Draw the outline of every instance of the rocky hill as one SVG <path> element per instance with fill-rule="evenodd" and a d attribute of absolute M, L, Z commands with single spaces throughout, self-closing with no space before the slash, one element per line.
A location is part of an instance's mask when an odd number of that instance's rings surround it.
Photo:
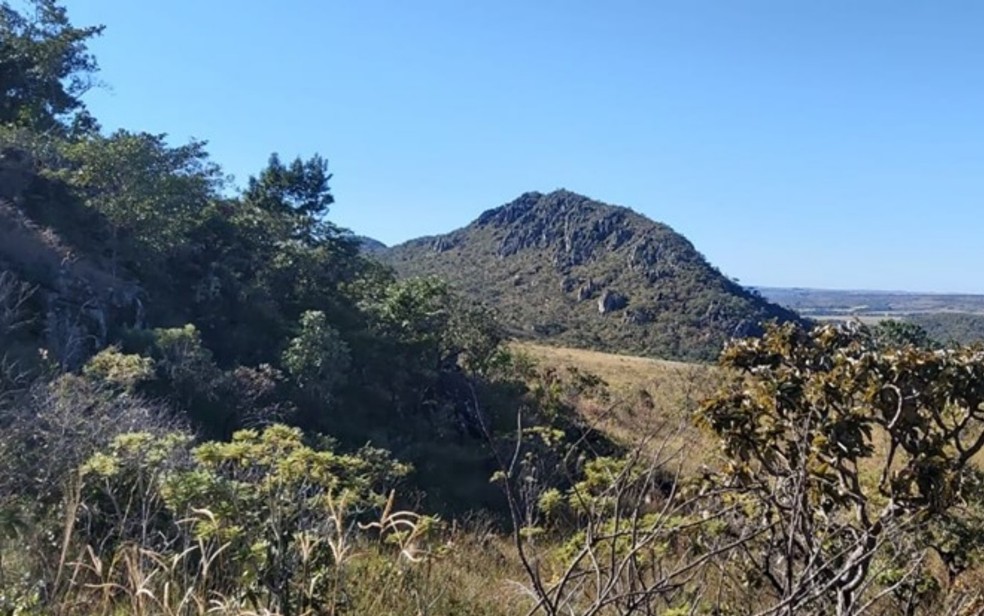
<path fill-rule="evenodd" d="M 468 226 L 444 235 L 416 239 L 377 253 L 404 276 L 435 275 L 444 278 L 467 293 L 498 308 L 505 325 L 518 337 L 539 338 L 579 347 L 682 359 L 713 359 L 727 338 L 754 333 L 764 319 L 795 320 L 797 315 L 736 284 L 709 264 L 684 236 L 625 207 L 613 206 L 561 189 L 548 194 L 530 192 L 505 205 L 485 212 Z"/>
<path fill-rule="evenodd" d="M 386 250 L 387 247 L 384 243 L 372 238 L 364 236 L 353 236 L 353 240 L 357 243 L 361 252 L 371 254 L 379 253 Z"/>

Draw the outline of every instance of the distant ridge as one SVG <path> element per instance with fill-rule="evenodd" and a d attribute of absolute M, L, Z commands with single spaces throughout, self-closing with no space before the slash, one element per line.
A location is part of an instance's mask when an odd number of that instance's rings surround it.
<path fill-rule="evenodd" d="M 504 324 L 518 337 L 537 338 L 584 348 L 678 359 L 713 359 L 729 337 L 754 334 L 765 319 L 798 320 L 796 313 L 769 302 L 756 293 L 742 287 L 713 268 L 684 236 L 627 208 L 609 205 L 563 189 L 549 193 L 529 192 L 504 205 L 484 212 L 470 225 L 447 234 L 416 239 L 377 253 L 380 259 L 394 266 L 402 276 L 434 275 L 442 277 L 459 289 L 498 308 Z"/>
<path fill-rule="evenodd" d="M 357 236 L 359 235 L 353 237 L 362 252 L 372 254 L 384 251 L 388 248 L 384 243 L 375 239 L 365 236 Z"/>
<path fill-rule="evenodd" d="M 859 315 L 883 315 L 936 312 L 954 312 L 984 314 L 984 294 L 962 293 L 936 293 L 905 291 L 849 290 L 796 287 L 764 287 L 756 287 L 760 293 L 772 301 L 798 311 L 805 315 L 829 315 L 843 313 Z"/>

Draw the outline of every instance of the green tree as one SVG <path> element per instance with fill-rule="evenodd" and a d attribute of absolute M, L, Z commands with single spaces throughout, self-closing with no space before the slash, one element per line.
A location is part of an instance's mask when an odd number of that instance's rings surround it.
<path fill-rule="evenodd" d="M 378 298 L 365 304 L 379 333 L 399 342 L 428 360 L 420 366 L 436 371 L 463 362 L 466 367 L 478 370 L 488 365 L 499 350 L 503 335 L 494 314 L 482 305 L 465 300 L 440 279 L 431 277 L 411 279 L 390 284 Z"/>
<path fill-rule="evenodd" d="M 53 0 L 30 0 L 27 5 L 33 14 L 26 14 L 16 11 L 7 0 L 0 4 L 0 116 L 0 124 L 12 124 L 42 131 L 54 130 L 62 132 L 74 123 L 77 128 L 93 128 L 94 122 L 85 110 L 81 97 L 92 85 L 92 76 L 98 69 L 96 61 L 87 49 L 87 42 L 102 32 L 103 26 L 79 28 L 72 26 L 63 7 Z"/>
<path fill-rule="evenodd" d="M 96 136 L 69 145 L 66 151 L 71 167 L 63 173 L 63 178 L 82 193 L 88 204 L 106 216 L 122 238 L 130 238 L 150 253 L 162 253 L 172 249 L 186 239 L 189 232 L 200 218 L 205 207 L 215 197 L 222 180 L 218 167 L 209 161 L 204 142 L 196 141 L 173 148 L 166 143 L 166 136 L 120 130 L 108 137 Z"/>
<path fill-rule="evenodd" d="M 293 222 L 295 238 L 315 242 L 336 234 L 337 229 L 323 220 L 334 200 L 328 184 L 332 176 L 327 170 L 327 161 L 317 154 L 305 161 L 299 157 L 286 166 L 275 152 L 270 157 L 267 167 L 254 177 L 250 177 L 242 198 L 247 202 L 273 213 L 289 216 Z"/>
<path fill-rule="evenodd" d="M 879 348 L 862 326 L 824 326 L 808 331 L 791 324 L 770 327 L 762 338 L 734 342 L 722 353 L 722 365 L 735 371 L 735 379 L 702 406 L 700 418 L 716 434 L 730 463 L 713 479 L 745 513 L 734 532 L 751 538 L 741 551 L 745 581 L 771 598 L 771 607 L 759 613 L 787 614 L 812 613 L 860 614 L 879 596 L 878 581 L 887 570 L 894 571 L 890 591 L 924 574 L 927 551 L 936 547 L 934 537 L 949 536 L 928 531 L 961 514 L 959 505 L 978 482 L 971 461 L 984 445 L 984 362 L 979 351 L 961 348 L 938 352 L 908 346 L 892 349 Z"/>
<path fill-rule="evenodd" d="M 936 345 L 924 328 L 917 324 L 907 321 L 902 321 L 894 319 L 888 319 L 879 322 L 870 329 L 876 343 L 881 346 L 889 348 L 910 345 L 920 348 L 931 348 Z"/>
<path fill-rule="evenodd" d="M 298 334 L 290 342 L 282 357 L 283 365 L 301 390 L 313 396 L 323 403 L 329 401 L 333 391 L 343 382 L 350 365 L 350 358 L 348 346 L 341 338 L 338 331 L 329 324 L 323 312 L 311 310 L 304 313 L 301 318 Z"/>

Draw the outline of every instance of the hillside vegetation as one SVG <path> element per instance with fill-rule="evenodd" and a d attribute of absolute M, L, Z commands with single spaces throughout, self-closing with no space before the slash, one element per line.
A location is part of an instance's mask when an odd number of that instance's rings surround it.
<path fill-rule="evenodd" d="M 526 193 L 510 203 L 483 213 L 470 225 L 445 235 L 414 240 L 377 254 L 404 276 L 439 276 L 466 295 L 496 307 L 504 323 L 515 336 L 554 341 L 568 346 L 673 359 L 712 360 L 730 337 L 755 334 L 764 320 L 796 320 L 796 314 L 768 302 L 719 273 L 683 236 L 624 207 L 608 205 L 562 189 L 548 194 Z"/>
<path fill-rule="evenodd" d="M 560 334 L 590 345 L 701 357 L 724 344 L 717 367 L 511 341 L 492 308 L 435 277 L 402 277 L 364 253 L 368 242 L 332 224 L 329 165 L 318 154 L 285 162 L 273 154 L 241 190 L 233 190 L 201 141 L 175 145 L 164 136 L 129 130 L 105 133 L 81 101 L 98 65 L 85 46 L 100 28 L 77 28 L 54 0 L 34 0 L 25 6 L 0 2 L 0 272 L 0 615 L 281 616 L 506 616 L 980 614 L 983 606 L 984 478 L 976 464 L 984 447 L 984 349 L 940 346 L 909 324 L 807 326 L 720 276 L 679 236 L 636 215 L 567 193 L 532 195 L 482 216 L 472 230 L 422 243 L 430 255 L 458 251 L 475 273 L 491 247 L 501 253 L 487 280 L 525 290 L 511 300 L 519 310 L 545 301 L 538 325 L 573 314 Z M 754 318 L 789 317 L 756 330 Z"/>
<path fill-rule="evenodd" d="M 794 310 L 808 318 L 825 321 L 842 321 L 857 320 L 872 324 L 887 320 L 898 320 L 910 323 L 922 328 L 931 339 L 943 343 L 969 344 L 984 341 L 984 295 L 867 291 L 850 291 L 792 288 L 772 288 L 764 287 L 759 290 L 770 300 Z"/>
<path fill-rule="evenodd" d="M 932 339 L 947 343 L 969 344 L 984 342 L 984 313 L 975 314 L 952 312 L 915 314 L 905 316 L 904 319 L 924 329 Z"/>

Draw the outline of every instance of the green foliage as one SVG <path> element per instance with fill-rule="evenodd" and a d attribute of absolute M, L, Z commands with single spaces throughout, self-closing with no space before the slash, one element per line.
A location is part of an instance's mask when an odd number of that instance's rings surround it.
<path fill-rule="evenodd" d="M 121 130 L 107 137 L 95 135 L 65 145 L 66 168 L 58 173 L 83 196 L 88 205 L 105 216 L 113 226 L 115 248 L 126 252 L 127 265 L 142 267 L 149 258 L 161 258 L 187 241 L 188 235 L 200 221 L 207 205 L 216 195 L 222 179 L 216 166 L 208 160 L 204 142 L 194 141 L 180 147 L 170 147 L 165 140 L 165 136 Z"/>
<path fill-rule="evenodd" d="M 301 389 L 324 401 L 328 401 L 332 393 L 344 380 L 350 365 L 350 355 L 348 347 L 336 330 L 329 325 L 324 313 L 320 311 L 307 311 L 302 315 L 298 334 L 289 343 L 283 355 L 283 365 Z"/>
<path fill-rule="evenodd" d="M 87 49 L 87 41 L 102 32 L 102 26 L 79 28 L 70 25 L 65 9 L 52 0 L 32 0 L 26 4 L 31 13 L 17 11 L 7 0 L 0 4 L 0 92 L 4 93 L 0 106 L 0 124 L 12 124 L 40 131 L 69 128 L 74 122 L 77 128 L 91 128 L 92 120 L 85 112 L 80 97 L 91 87 L 91 75 L 97 71 L 96 61 Z"/>
<path fill-rule="evenodd" d="M 918 348 L 934 348 L 935 344 L 924 328 L 912 322 L 888 319 L 877 322 L 872 328 L 872 334 L 877 344 L 888 348 L 908 346 L 914 346 Z"/>
<path fill-rule="evenodd" d="M 822 326 L 809 331 L 791 325 L 771 327 L 762 338 L 745 340 L 730 345 L 722 354 L 721 363 L 741 375 L 703 405 L 699 418 L 718 436 L 729 463 L 716 482 L 732 491 L 731 501 L 744 509 L 750 524 L 761 524 L 761 535 L 749 552 L 748 564 L 769 586 L 779 604 L 801 609 L 836 609 L 851 614 L 869 587 L 868 576 L 874 560 L 902 537 L 912 538 L 911 545 L 894 555 L 899 566 L 911 573 L 935 540 L 919 530 L 928 522 L 937 529 L 948 525 L 947 520 L 967 519 L 960 506 L 977 483 L 971 461 L 984 445 L 984 365 L 979 352 L 971 349 L 927 350 L 911 345 L 887 349 L 876 344 L 868 332 L 857 326 Z"/>
<path fill-rule="evenodd" d="M 210 351 L 203 346 L 199 332 L 193 324 L 187 324 L 183 327 L 154 329 L 151 333 L 152 339 L 152 352 L 158 368 L 168 380 L 176 384 L 191 383 L 201 380 L 208 381 L 216 369 Z"/>
<path fill-rule="evenodd" d="M 348 499 L 352 507 L 383 506 L 386 494 L 409 470 L 406 466 L 389 460 L 385 453 L 369 448 L 356 455 L 337 454 L 330 450 L 306 445 L 300 429 L 276 425 L 262 431 L 248 430 L 237 432 L 229 443 L 215 442 L 203 444 L 194 450 L 193 455 L 201 468 L 235 485 L 250 484 L 253 491 L 237 491 L 227 508 L 241 515 L 263 517 L 262 508 L 269 506 L 269 499 L 276 495 L 293 501 L 280 504 L 301 507 L 324 507 L 329 496 Z M 202 501 L 193 505 L 206 507 L 209 503 Z"/>
<path fill-rule="evenodd" d="M 384 452 L 367 448 L 352 455 L 309 444 L 300 430 L 276 424 L 262 431 L 248 430 L 237 432 L 229 442 L 206 442 L 191 449 L 191 438 L 181 432 L 157 436 L 146 433 L 121 434 L 83 465 L 80 473 L 87 486 L 82 495 L 86 513 L 91 519 L 81 533 L 86 543 L 107 554 L 132 541 L 143 548 L 178 554 L 190 548 L 213 559 L 210 587 L 213 592 L 263 592 L 282 613 L 330 600 L 332 587 L 342 567 L 353 557 L 350 546 L 359 520 L 371 510 L 382 511 L 379 521 L 364 527 L 377 529 L 391 543 L 405 550 L 427 533 L 432 521 L 423 516 L 394 511 L 392 499 L 385 496 L 410 470 L 404 465 L 393 461 Z"/>
<path fill-rule="evenodd" d="M 256 177 L 251 177 L 245 195 L 246 200 L 264 209 L 281 213 L 293 213 L 314 217 L 324 215 L 334 200 L 330 193 L 327 183 L 332 177 L 327 172 L 327 161 L 316 155 L 307 161 L 303 161 L 298 157 L 288 167 L 282 164 L 278 156 L 275 152 L 270 158 L 267 167 Z"/>
<path fill-rule="evenodd" d="M 149 379 L 153 373 L 153 360 L 137 355 L 121 353 L 117 348 L 110 347 L 101 351 L 91 358 L 83 368 L 82 372 L 87 377 L 119 388 L 123 391 L 133 391 L 136 385 Z"/>
<path fill-rule="evenodd" d="M 469 370 L 480 371 L 490 368 L 499 351 L 502 335 L 491 312 L 479 305 L 468 302 L 452 291 L 447 284 L 437 278 L 416 278 L 394 283 L 385 288 L 379 298 L 364 304 L 378 333 L 398 341 L 404 350 L 427 357 L 426 366 L 434 370 L 448 364 L 456 365 L 460 362 Z"/>
<path fill-rule="evenodd" d="M 275 152 L 270 157 L 267 167 L 256 177 L 250 177 L 243 198 L 246 203 L 277 215 L 286 216 L 291 223 L 293 237 L 313 244 L 336 233 L 336 229 L 322 220 L 334 200 L 327 185 L 332 176 L 327 171 L 327 161 L 316 154 L 305 162 L 298 157 L 287 166 L 282 163 Z"/>

